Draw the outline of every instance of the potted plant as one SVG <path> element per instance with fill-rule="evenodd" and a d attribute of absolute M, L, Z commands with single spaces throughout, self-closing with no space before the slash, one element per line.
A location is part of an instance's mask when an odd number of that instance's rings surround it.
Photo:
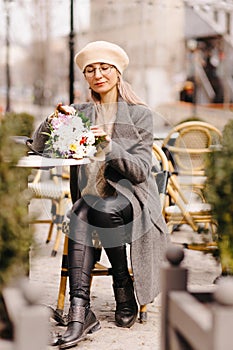
<path fill-rule="evenodd" d="M 25 155 L 26 147 L 15 143 L 11 136 L 30 134 L 32 126 L 25 128 L 26 124 L 30 125 L 27 119 L 25 123 L 22 122 L 22 117 L 18 118 L 14 113 L 14 117 L 8 117 L 5 114 L 0 123 L 0 197 L 1 201 L 0 218 L 0 338 L 6 338 L 10 339 L 12 336 L 12 330 L 7 316 L 2 294 L 3 289 L 19 277 L 27 275 L 29 267 L 29 250 L 32 243 L 32 236 L 33 232 L 29 229 L 28 216 L 27 208 L 29 199 L 27 193 L 27 179 L 29 174 L 29 170 L 16 167 L 17 163 L 20 157 Z M 34 119 L 30 118 L 32 124 Z M 28 118 L 27 114 L 25 118 Z"/>
<path fill-rule="evenodd" d="M 219 253 L 219 257 L 222 265 L 223 274 L 233 274 L 233 119 L 225 125 L 223 132 L 223 138 L 222 145 L 219 149 L 215 149 L 208 158 L 207 177 L 207 181 L 206 196 L 213 209 L 213 214 L 217 223 L 217 229 Z"/>

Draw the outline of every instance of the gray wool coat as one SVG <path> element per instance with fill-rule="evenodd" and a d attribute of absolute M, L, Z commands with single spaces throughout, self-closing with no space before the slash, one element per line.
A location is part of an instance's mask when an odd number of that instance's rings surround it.
<path fill-rule="evenodd" d="M 153 122 L 152 113 L 146 106 L 129 104 L 122 100 L 118 101 L 118 109 L 112 135 L 112 144 L 111 151 L 106 154 L 106 162 L 105 177 L 109 184 L 125 196 L 130 199 L 133 209 L 132 241 L 130 245 L 130 255 L 134 279 L 135 289 L 138 301 L 140 305 L 148 304 L 153 301 L 160 291 L 160 270 L 161 264 L 164 259 L 165 251 L 169 242 L 169 237 L 166 224 L 162 215 L 159 195 L 156 183 L 151 173 L 153 133 Z M 70 183 L 71 195 L 73 203 L 79 198 L 80 194 L 78 188 L 78 177 L 80 169 L 85 165 L 80 166 L 71 166 L 70 171 Z M 35 150 L 42 151 L 47 137 L 40 132 L 48 131 L 48 124 L 46 119 L 38 128 L 35 132 L 33 138 L 33 146 Z M 73 106 L 82 112 L 94 123 L 95 119 L 95 108 L 93 103 L 86 103 Z"/>

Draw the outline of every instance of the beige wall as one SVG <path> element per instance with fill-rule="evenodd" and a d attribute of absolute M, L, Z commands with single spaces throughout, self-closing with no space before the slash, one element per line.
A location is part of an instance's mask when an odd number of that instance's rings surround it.
<path fill-rule="evenodd" d="M 184 32 L 183 25 L 184 17 L 183 2 L 180 0 L 164 0 L 150 1 L 120 0 L 116 1 L 102 0 L 91 0 L 90 30 L 88 36 L 84 33 L 79 35 L 77 43 L 77 50 L 89 41 L 96 40 L 106 40 L 114 42 L 122 46 L 128 52 L 130 59 L 130 65 L 125 74 L 125 79 L 129 81 L 135 90 L 152 108 L 162 102 L 174 101 L 177 97 L 177 82 L 183 78 L 184 64 Z"/>

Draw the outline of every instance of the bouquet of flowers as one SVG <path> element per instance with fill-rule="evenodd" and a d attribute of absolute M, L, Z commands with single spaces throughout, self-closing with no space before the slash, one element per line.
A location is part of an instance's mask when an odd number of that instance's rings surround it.
<path fill-rule="evenodd" d="M 46 143 L 47 149 L 51 155 L 51 157 L 58 158 L 68 158 L 81 159 L 87 157 L 93 157 L 97 151 L 96 145 L 102 140 L 96 139 L 94 135 L 90 129 L 90 121 L 83 113 L 73 110 L 73 112 L 67 112 L 59 103 L 56 109 L 50 122 L 50 133 L 46 133 L 49 137 Z"/>

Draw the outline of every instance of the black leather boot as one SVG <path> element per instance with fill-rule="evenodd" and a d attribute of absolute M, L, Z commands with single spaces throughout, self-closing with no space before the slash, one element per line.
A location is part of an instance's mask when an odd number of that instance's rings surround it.
<path fill-rule="evenodd" d="M 122 327 L 129 328 L 135 323 L 138 313 L 138 308 L 137 303 L 135 297 L 132 278 L 128 276 L 128 278 L 121 281 L 114 281 L 114 283 L 113 287 L 115 296 L 116 304 L 115 319 L 117 326 Z"/>
<path fill-rule="evenodd" d="M 88 301 L 80 298 L 74 297 L 71 301 L 68 318 L 68 326 L 66 331 L 63 336 L 59 339 L 58 344 L 60 349 L 66 349 L 74 346 L 83 339 L 85 335 L 89 333 L 93 333 L 100 329 L 100 324 L 95 315 L 90 308 Z"/>

